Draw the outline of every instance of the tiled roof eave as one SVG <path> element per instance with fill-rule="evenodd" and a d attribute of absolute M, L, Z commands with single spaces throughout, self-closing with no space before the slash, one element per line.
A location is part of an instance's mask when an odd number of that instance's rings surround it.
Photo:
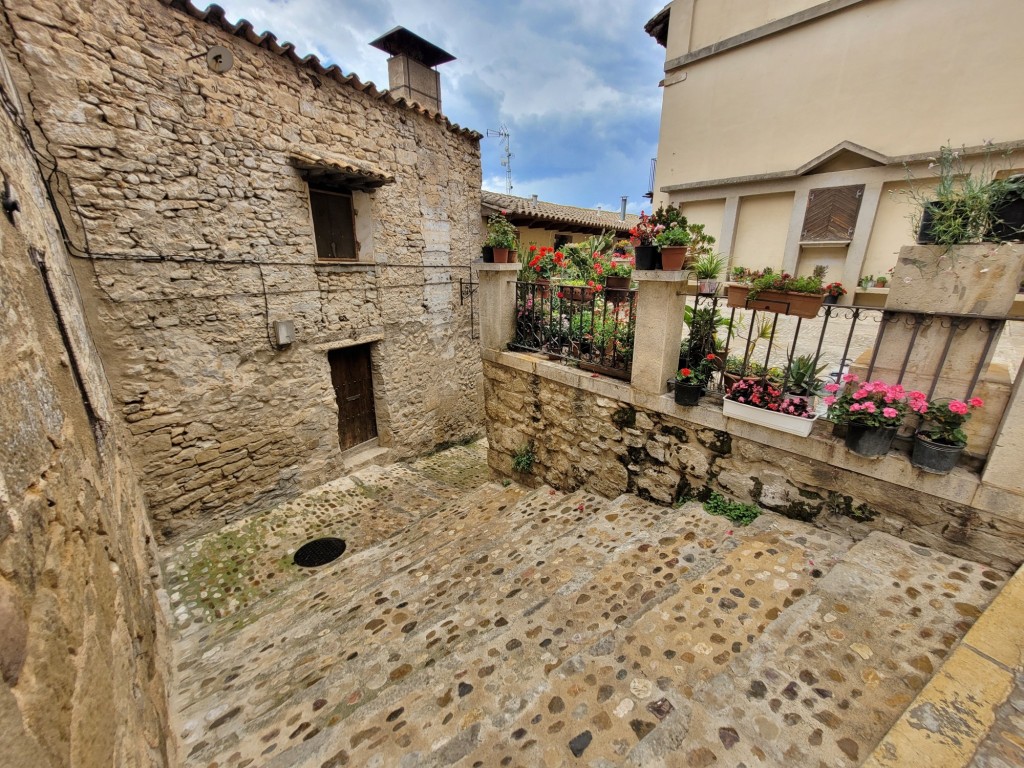
<path fill-rule="evenodd" d="M 441 114 L 394 96 L 387 90 L 381 91 L 371 82 L 363 83 L 355 74 L 345 75 L 335 64 L 325 68 L 316 56 L 312 54 L 300 57 L 291 43 L 280 44 L 272 32 L 257 33 L 251 23 L 243 19 L 234 24 L 226 18 L 224 9 L 213 3 L 204 10 L 200 10 L 189 0 L 159 0 L 163 5 L 203 22 L 288 60 L 298 67 L 311 70 L 320 76 L 334 81 L 386 103 L 418 113 L 442 125 L 452 133 L 472 141 L 478 141 L 483 137 L 481 133 L 457 125 Z"/>

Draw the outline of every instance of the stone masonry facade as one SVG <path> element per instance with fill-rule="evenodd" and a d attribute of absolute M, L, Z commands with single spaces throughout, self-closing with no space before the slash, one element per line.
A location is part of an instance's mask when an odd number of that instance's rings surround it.
<path fill-rule="evenodd" d="M 810 438 L 802 438 L 730 421 L 728 427 L 720 409 L 708 405 L 686 408 L 674 404 L 669 396 L 648 399 L 653 407 L 631 401 L 630 387 L 597 380 L 555 364 L 539 362 L 524 354 L 485 355 L 484 371 L 490 466 L 497 472 L 524 482 L 542 482 L 565 492 L 582 488 L 609 498 L 628 492 L 666 505 L 690 499 L 706 500 L 712 491 L 821 527 L 861 538 L 875 530 L 1003 568 L 1017 567 L 1024 558 L 1024 532 L 1019 505 L 996 511 L 975 508 L 965 502 L 978 481 L 966 469 L 947 476 L 922 477 L 904 458 L 891 455 L 882 460 L 856 458 L 821 424 Z M 531 446 L 536 460 L 528 476 L 513 471 L 513 454 Z M 758 433 L 771 432 L 769 444 Z"/>
<path fill-rule="evenodd" d="M 149 510 L 161 541 L 199 532 L 288 498 L 335 476 L 343 464 L 328 350 L 370 343 L 379 443 L 398 459 L 482 433 L 482 397 L 478 342 L 473 338 L 470 304 L 461 300 L 460 285 L 481 242 L 479 135 L 296 55 L 247 25 L 231 26 L 216 7 L 207 14 L 180 0 L 1 0 L 7 12 L 2 31 L 19 89 L 25 95 L 37 144 L 57 167 L 56 187 L 93 338 L 137 457 Z M 356 225 L 362 245 L 359 264 L 317 263 L 306 180 L 294 160 L 297 153 L 394 180 L 366 194 Z M 215 44 L 230 49 L 235 63 L 220 75 L 206 66 L 205 53 Z M 272 339 L 274 320 L 294 321 L 295 343 L 280 350 Z"/>
<path fill-rule="evenodd" d="M 0 762 L 3 766 L 136 768 L 171 765 L 166 687 L 169 676 L 165 615 L 158 607 L 160 592 L 155 586 L 155 546 L 125 429 L 104 386 L 101 362 L 89 340 L 84 312 L 74 290 L 70 264 L 25 132 L 27 117 L 9 76 L 4 55 L 0 55 L 0 85 L 6 109 L 0 119 L 0 174 L 21 209 L 10 218 L 0 215 L 0 451 Z"/>

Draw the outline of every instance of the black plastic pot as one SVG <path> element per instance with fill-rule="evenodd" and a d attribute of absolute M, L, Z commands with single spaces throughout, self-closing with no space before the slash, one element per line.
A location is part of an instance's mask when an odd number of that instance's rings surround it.
<path fill-rule="evenodd" d="M 823 304 L 828 305 L 836 305 L 840 296 L 830 294 L 826 294 L 823 300 Z"/>
<path fill-rule="evenodd" d="M 989 234 L 990 239 L 998 241 L 1017 241 L 1024 240 L 1024 197 L 1017 196 L 1006 200 L 994 211 L 994 222 Z"/>
<path fill-rule="evenodd" d="M 635 258 L 636 260 L 635 269 L 640 270 L 655 270 L 661 268 L 659 248 L 656 246 L 635 246 Z"/>
<path fill-rule="evenodd" d="M 956 465 L 965 446 L 956 446 L 946 445 L 932 441 L 919 433 L 915 435 L 912 453 L 911 462 L 914 466 L 931 473 L 942 474 L 949 473 Z"/>
<path fill-rule="evenodd" d="M 867 457 L 875 457 L 885 455 L 889 450 L 898 431 L 898 427 L 876 427 L 850 422 L 848 427 L 845 444 L 848 449 L 859 455 Z"/>
<path fill-rule="evenodd" d="M 482 246 L 482 258 L 484 263 L 494 263 L 494 258 L 493 247 L 489 246 Z"/>
<path fill-rule="evenodd" d="M 675 382 L 674 387 L 674 394 L 675 402 L 680 405 L 689 406 L 697 405 L 700 397 L 704 391 L 703 385 L 697 385 Z"/>

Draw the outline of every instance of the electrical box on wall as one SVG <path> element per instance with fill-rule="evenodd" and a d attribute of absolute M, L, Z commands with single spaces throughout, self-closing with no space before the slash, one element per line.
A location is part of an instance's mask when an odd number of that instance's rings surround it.
<path fill-rule="evenodd" d="M 291 345 L 294 341 L 295 334 L 294 321 L 288 320 L 283 321 L 273 321 L 273 331 L 277 347 L 285 347 Z"/>

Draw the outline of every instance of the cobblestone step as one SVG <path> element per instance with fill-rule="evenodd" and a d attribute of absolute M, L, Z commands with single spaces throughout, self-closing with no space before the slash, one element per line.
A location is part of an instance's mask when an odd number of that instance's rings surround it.
<path fill-rule="evenodd" d="M 815 590 L 778 617 L 751 647 L 694 694 L 692 700 L 672 713 L 657 732 L 632 749 L 627 765 L 651 768 L 674 765 L 754 765 L 855 766 L 865 759 L 991 600 L 1004 576 L 995 571 L 875 532 L 855 546 L 817 584 Z"/>
<path fill-rule="evenodd" d="M 992 596 L 1002 575 L 878 533 L 861 543 L 768 513 L 743 529 L 692 504 L 671 510 L 627 495 L 611 501 L 583 492 L 570 494 L 491 483 L 459 489 L 441 482 L 460 473 L 443 453 L 426 464 L 393 466 L 395 481 L 377 480 L 396 499 L 404 482 L 421 482 L 437 499 L 405 513 L 407 522 L 331 564 L 292 580 L 223 620 L 194 624 L 179 643 L 176 703 L 184 764 L 198 768 L 386 766 L 709 765 L 852 765 L 866 756 Z M 481 478 L 479 466 L 468 468 L 459 482 L 468 487 Z"/>

